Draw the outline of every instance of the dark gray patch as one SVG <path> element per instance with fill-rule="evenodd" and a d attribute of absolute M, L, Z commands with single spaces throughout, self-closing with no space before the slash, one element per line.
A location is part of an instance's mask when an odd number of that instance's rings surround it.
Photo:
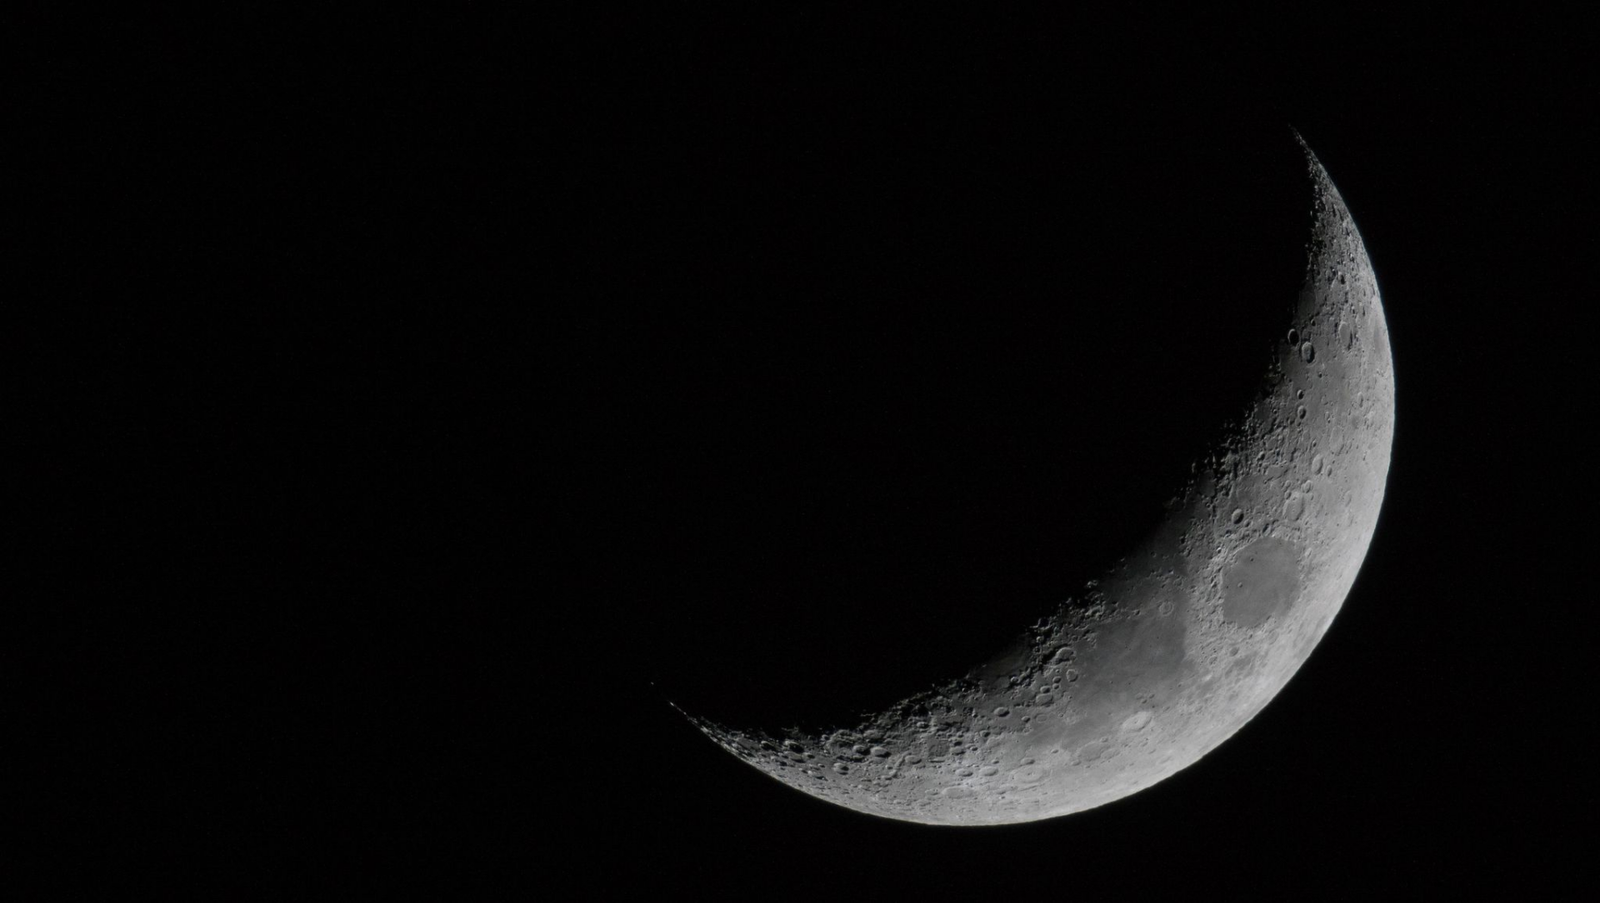
<path fill-rule="evenodd" d="M 1300 551 L 1297 544 L 1272 537 L 1263 537 L 1246 547 L 1223 572 L 1223 614 L 1228 621 L 1246 628 L 1257 627 L 1271 616 L 1287 609 L 1296 597 L 1299 583 L 1298 564 Z"/>
<path fill-rule="evenodd" d="M 1103 645 L 1104 652 L 1097 664 L 1100 676 L 1117 685 L 1133 688 L 1138 693 L 1168 695 L 1180 675 L 1186 652 L 1185 641 L 1186 628 L 1183 621 L 1142 617 L 1118 625 L 1107 632 Z"/>
<path fill-rule="evenodd" d="M 1151 613 L 1135 618 L 1120 620 L 1101 626 L 1099 644 L 1079 657 L 1083 677 L 1070 690 L 1074 711 L 1079 717 L 1067 733 L 1067 740 L 1080 742 L 1111 730 L 1139 708 L 1161 709 L 1179 696 L 1185 672 L 1193 668 L 1186 660 L 1185 623 L 1180 618 L 1160 618 Z"/>

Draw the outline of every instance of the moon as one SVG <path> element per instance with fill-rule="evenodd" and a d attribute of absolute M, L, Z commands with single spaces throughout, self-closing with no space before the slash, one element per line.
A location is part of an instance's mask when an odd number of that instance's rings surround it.
<path fill-rule="evenodd" d="M 1262 339 L 1273 347 L 1257 397 L 1199 455 L 1155 528 L 1142 543 L 978 667 L 847 726 L 818 733 L 793 729 L 775 734 L 737 729 L 685 713 L 711 740 L 760 771 L 812 796 L 874 816 L 938 825 L 992 825 L 1054 818 L 1107 804 L 1168 778 L 1219 746 L 1265 707 L 1305 662 L 1345 601 L 1371 541 L 1384 495 L 1394 424 L 1394 379 L 1389 338 L 1372 264 L 1345 203 L 1320 163 L 1302 141 L 1314 197 L 1305 281 L 1279 334 Z"/>

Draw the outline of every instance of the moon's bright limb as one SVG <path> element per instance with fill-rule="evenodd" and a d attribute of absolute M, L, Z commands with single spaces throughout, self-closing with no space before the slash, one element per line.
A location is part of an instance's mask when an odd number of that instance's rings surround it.
<path fill-rule="evenodd" d="M 1022 822 L 1069 814 L 1111 802 L 1168 777 L 1217 747 L 1259 712 L 1303 664 L 1346 599 L 1373 535 L 1389 467 L 1394 415 L 1394 384 L 1388 335 L 1373 268 L 1344 202 L 1316 158 L 1306 151 L 1315 194 L 1314 223 L 1305 282 L 1256 402 L 1193 467 L 1193 474 L 1150 539 L 991 661 L 955 680 L 909 698 L 854 726 L 819 734 L 791 731 L 775 737 L 690 718 L 718 744 L 763 772 L 809 794 L 868 814 L 931 824 L 970 825 Z"/>

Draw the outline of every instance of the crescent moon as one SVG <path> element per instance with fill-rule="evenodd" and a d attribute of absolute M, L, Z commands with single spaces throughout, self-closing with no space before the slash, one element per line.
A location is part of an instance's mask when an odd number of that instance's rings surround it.
<path fill-rule="evenodd" d="M 765 774 L 817 798 L 876 816 L 928 824 L 977 825 L 1025 822 L 1085 811 L 1135 793 L 1189 766 L 1229 738 L 1267 705 L 1305 662 L 1342 606 L 1366 555 L 1384 496 L 1394 426 L 1394 380 L 1389 338 L 1372 264 L 1345 203 L 1319 162 L 1301 140 L 1315 194 L 1306 278 L 1254 402 L 1201 456 L 1151 537 L 988 662 L 850 726 L 819 733 L 790 730 L 777 735 L 739 730 L 685 713 L 710 739 Z"/>

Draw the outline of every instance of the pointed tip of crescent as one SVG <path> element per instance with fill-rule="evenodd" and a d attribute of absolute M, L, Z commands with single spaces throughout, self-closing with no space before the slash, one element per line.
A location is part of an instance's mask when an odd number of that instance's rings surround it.
<path fill-rule="evenodd" d="M 689 724 L 705 736 L 718 743 L 723 745 L 723 738 L 727 732 L 726 728 L 707 718 L 691 713 L 669 698 L 665 700 L 669 706 L 685 719 Z"/>
<path fill-rule="evenodd" d="M 670 707 L 696 727 L 703 729 L 702 723 L 704 720 L 686 710 L 676 702 L 670 698 L 663 695 L 663 699 L 666 703 Z"/>
<path fill-rule="evenodd" d="M 681 716 L 698 731 L 716 741 L 719 726 L 707 719 L 689 712 L 675 701 L 663 693 L 662 697 L 664 702 Z"/>
<path fill-rule="evenodd" d="M 1328 176 L 1322 163 L 1298 129 L 1290 124 L 1289 129 L 1294 139 L 1304 154 L 1314 177 L 1326 180 Z"/>
<path fill-rule="evenodd" d="M 1287 127 L 1295 141 L 1313 164 L 1317 163 L 1315 155 L 1311 150 L 1308 143 L 1298 128 L 1288 123 Z"/>

